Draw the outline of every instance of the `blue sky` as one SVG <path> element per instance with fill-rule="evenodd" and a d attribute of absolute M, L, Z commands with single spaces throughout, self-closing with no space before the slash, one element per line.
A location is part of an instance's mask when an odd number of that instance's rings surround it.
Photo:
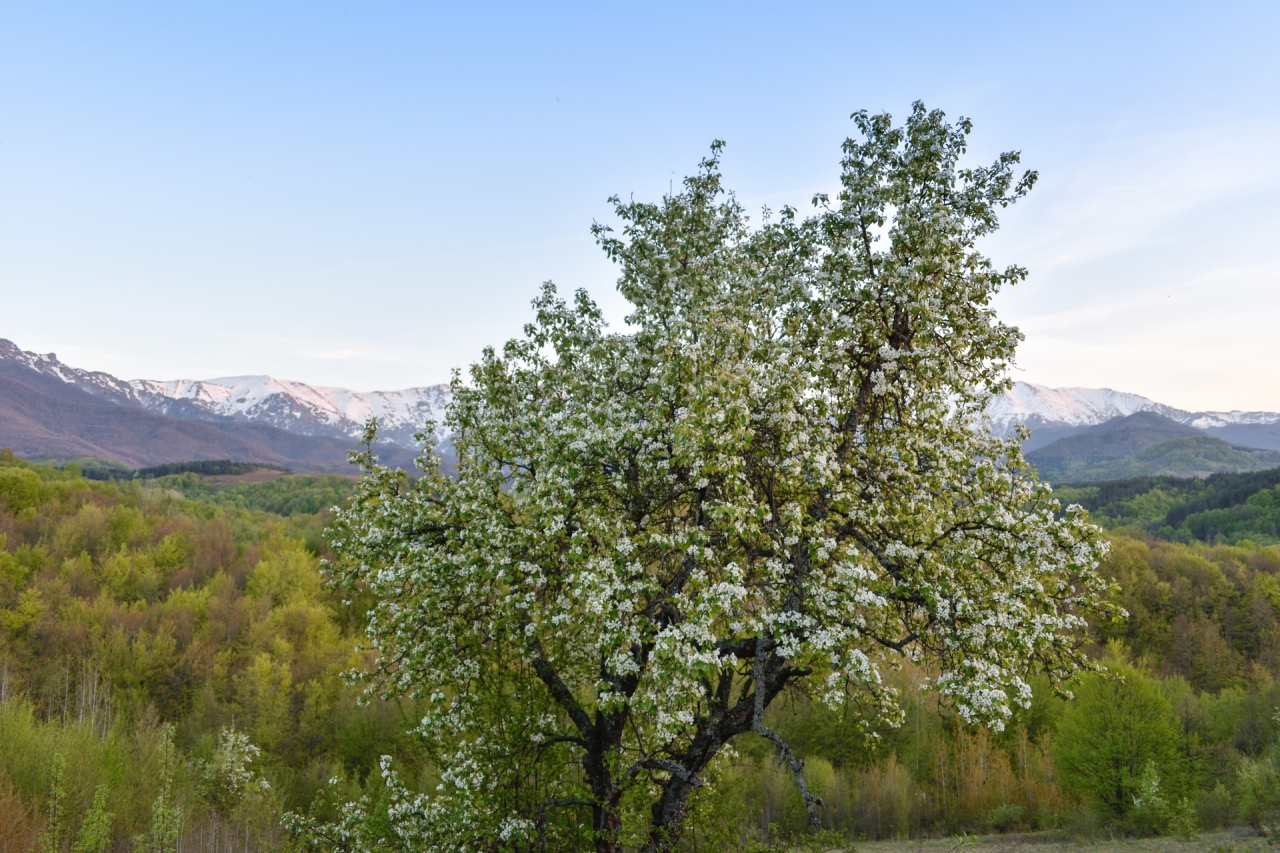
<path fill-rule="evenodd" d="M 1017 377 L 1053 385 L 1110 386 L 1192 409 L 1280 409 L 1280 5 L 1263 3 L 929 4 L 423 4 L 255 3 L 181 4 L 44 2 L 0 5 L 0 336 L 71 363 L 131 378 L 205 377 L 257 373 L 368 390 L 432 383 L 519 331 L 540 281 L 590 289 L 615 322 L 626 313 L 612 287 L 617 274 L 589 237 L 590 222 L 608 218 L 610 193 L 655 199 L 694 167 L 713 138 L 726 139 L 725 178 L 748 208 L 806 203 L 837 182 L 839 150 L 855 108 L 905 115 L 913 99 L 975 120 L 974 159 L 1017 148 L 1042 181 L 987 247 L 997 261 L 1028 265 L 1031 280 L 1000 298 L 1001 313 L 1027 333 Z"/>

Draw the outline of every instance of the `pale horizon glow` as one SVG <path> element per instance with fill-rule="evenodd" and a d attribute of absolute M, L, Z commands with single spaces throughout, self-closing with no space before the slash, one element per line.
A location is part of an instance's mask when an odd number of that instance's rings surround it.
<path fill-rule="evenodd" d="M 974 120 L 974 161 L 1014 148 L 1042 178 L 1027 200 L 1004 212 L 1004 229 L 983 247 L 997 263 L 1022 263 L 1031 278 L 997 300 L 1001 316 L 1026 333 L 1014 378 L 1052 387 L 1113 388 L 1188 410 L 1280 410 L 1280 95 L 1280 10 L 1270 4 L 1081 4 L 1060 8 L 999 4 L 648 5 L 634 10 L 593 5 L 236 4 L 183 8 L 143 3 L 6 5 L 0 16 L 0 337 L 76 366 L 129 379 L 171 380 L 256 375 L 365 391 L 435 384 L 520 331 L 541 281 L 590 290 L 616 327 L 626 310 L 613 288 L 616 272 L 591 240 L 590 223 L 610 218 L 609 194 L 655 199 L 695 168 L 713 138 L 726 139 L 725 180 L 758 221 L 760 205 L 808 207 L 813 193 L 834 189 L 849 113 L 860 107 L 904 117 L 913 99 Z"/>

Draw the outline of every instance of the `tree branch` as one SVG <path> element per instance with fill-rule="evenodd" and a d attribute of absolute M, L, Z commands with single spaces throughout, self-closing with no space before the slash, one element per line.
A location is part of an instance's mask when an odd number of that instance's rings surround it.
<path fill-rule="evenodd" d="M 913 632 L 898 641 L 891 641 L 874 634 L 865 634 L 880 645 L 891 649 L 900 653 L 904 652 L 905 647 L 919 638 L 918 632 Z"/>
<path fill-rule="evenodd" d="M 762 655 L 757 655 L 753 661 L 754 700 L 754 711 L 752 721 L 752 730 L 774 743 L 781 760 L 786 762 L 791 771 L 805 805 L 811 826 L 815 829 L 820 828 L 820 820 L 815 807 L 824 805 L 822 799 L 810 793 L 803 777 L 803 762 L 799 760 L 786 742 L 777 734 L 765 726 L 763 719 L 764 707 L 764 695 L 761 689 L 762 665 Z M 772 648 L 773 642 L 766 637 L 764 642 Z"/>
<path fill-rule="evenodd" d="M 547 659 L 540 640 L 535 634 L 529 638 L 528 646 L 536 674 L 548 689 L 555 701 L 563 708 L 577 728 L 583 740 L 590 742 L 595 739 L 595 728 L 589 717 Z"/>

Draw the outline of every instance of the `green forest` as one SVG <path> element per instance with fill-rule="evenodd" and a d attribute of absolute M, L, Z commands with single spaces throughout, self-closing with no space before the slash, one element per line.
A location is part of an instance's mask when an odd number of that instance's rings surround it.
<path fill-rule="evenodd" d="M 0 452 L 0 851 L 281 850 L 294 844 L 280 822 L 286 813 L 331 819 L 346 801 L 382 795 L 379 757 L 394 754 L 402 780 L 424 791 L 438 779 L 408 732 L 420 715 L 408 702 L 365 701 L 343 674 L 372 662 L 357 649 L 368 603 L 330 591 L 322 574 L 327 516 L 352 490 L 350 477 L 288 475 L 252 483 L 190 471 L 143 479 L 87 480 L 81 467 L 33 465 Z M 1030 707 L 1001 733 L 966 726 L 925 687 L 930 673 L 905 667 L 892 674 L 905 711 L 902 725 L 867 731 L 802 695 L 789 696 L 770 709 L 771 723 L 802 755 L 810 787 L 821 796 L 824 831 L 829 841 L 1056 829 L 1068 832 L 1183 835 L 1236 824 L 1274 833 L 1280 806 L 1280 470 L 1193 480 L 1151 478 L 1056 489 L 1061 501 L 1082 503 L 1110 532 L 1112 549 L 1103 567 L 1128 618 L 1092 626 L 1089 646 L 1108 671 L 1078 678 L 1070 702 L 1038 686 Z M 696 802 L 686 843 L 693 849 L 782 849 L 809 832 L 803 803 L 766 741 L 746 739 Z"/>
<path fill-rule="evenodd" d="M 1215 544 L 1234 544 L 1247 541 L 1259 545 L 1280 544 L 1280 469 L 1243 473 L 1217 473 L 1204 478 L 1146 477 L 1061 487 L 1056 495 L 1063 504 L 1078 503 L 1090 511 L 1094 520 L 1110 528 L 1120 528 L 1170 541 L 1189 543 L 1196 541 Z"/>

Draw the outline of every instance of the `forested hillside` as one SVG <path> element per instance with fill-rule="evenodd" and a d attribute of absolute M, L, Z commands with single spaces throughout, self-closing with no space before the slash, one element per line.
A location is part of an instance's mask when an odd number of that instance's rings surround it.
<path fill-rule="evenodd" d="M 278 817 L 287 809 L 309 810 L 333 778 L 338 797 L 356 793 L 383 751 L 410 752 L 401 709 L 376 702 L 361 709 L 339 673 L 362 662 L 354 652 L 358 608 L 334 600 L 325 592 L 317 565 L 326 508 L 344 497 L 351 481 L 340 477 L 293 477 L 257 484 L 207 484 L 192 474 L 123 483 L 89 481 L 69 472 L 25 464 L 6 453 L 0 457 L 0 850 L 28 850 L 41 832 L 57 838 L 56 849 L 72 848 L 101 791 L 103 813 L 110 813 L 111 849 L 156 849 L 146 840 L 165 807 L 180 807 L 183 850 L 240 848 L 277 850 L 283 841 Z M 164 743 L 170 736 L 176 748 L 172 789 L 162 798 Z M 186 500 L 183 490 L 204 500 Z"/>
<path fill-rule="evenodd" d="M 1108 526 L 1131 528 L 1173 541 L 1233 544 L 1245 540 L 1259 544 L 1280 544 L 1280 469 L 1236 474 L 1220 473 L 1203 478 L 1143 477 L 1058 488 L 1057 495 L 1063 503 L 1079 503 L 1091 512 L 1096 520 Z"/>
<path fill-rule="evenodd" d="M 0 455 L 0 850 L 160 850 L 278 850 L 291 843 L 279 824 L 285 811 L 332 817 L 338 803 L 381 790 L 378 756 L 395 753 L 411 787 L 434 785 L 435 772 L 414 756 L 414 708 L 375 702 L 363 708 L 340 674 L 367 661 L 354 652 L 366 604 L 342 602 L 325 589 L 319 567 L 327 508 L 350 494 L 348 478 L 287 476 L 254 483 L 186 473 L 146 481 L 100 482 Z M 1030 707 L 1000 733 L 965 727 L 924 687 L 930 672 L 906 668 L 891 675 L 906 709 L 902 726 L 867 732 L 798 694 L 772 711 L 772 723 L 802 753 L 812 787 L 824 798 L 823 825 L 845 838 L 1041 829 L 1171 832 L 1274 819 L 1280 699 L 1280 547 L 1261 536 L 1262 502 L 1275 500 L 1276 471 L 1193 482 L 1164 480 L 1094 486 L 1068 493 L 1094 507 L 1098 520 L 1119 525 L 1105 569 L 1118 584 L 1113 594 L 1131 618 L 1095 627 L 1086 641 L 1124 679 L 1085 677 L 1071 703 L 1038 688 Z M 691 843 L 702 849 L 746 849 L 807 831 L 806 816 L 789 776 L 762 738 L 745 741 L 696 801 Z M 1250 509 L 1249 535 L 1214 545 L 1193 535 L 1205 513 L 1242 513 Z"/>

